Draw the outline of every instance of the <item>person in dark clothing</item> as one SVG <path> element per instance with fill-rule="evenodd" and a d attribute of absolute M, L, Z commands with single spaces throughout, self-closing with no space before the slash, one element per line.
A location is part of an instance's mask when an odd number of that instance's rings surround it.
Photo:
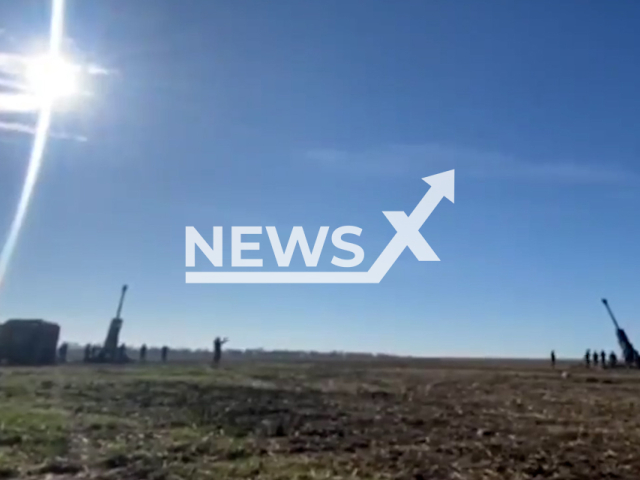
<path fill-rule="evenodd" d="M 591 354 L 589 349 L 587 349 L 585 355 L 585 364 L 588 369 L 590 366 L 591 358 Z"/>
<path fill-rule="evenodd" d="M 163 346 L 161 350 L 161 359 L 164 364 L 167 360 L 168 354 L 168 350 L 169 350 L 167 346 Z"/>
<path fill-rule="evenodd" d="M 592 353 L 592 360 L 595 367 L 597 367 L 598 366 L 599 356 L 597 351 L 595 349 Z"/>
<path fill-rule="evenodd" d="M 600 359 L 602 367 L 605 368 L 607 367 L 606 356 L 606 354 L 604 350 L 603 349 L 600 353 Z"/>
<path fill-rule="evenodd" d="M 612 351 L 609 356 L 609 364 L 611 368 L 615 368 L 617 365 L 617 357 L 615 353 L 615 352 Z"/>
<path fill-rule="evenodd" d="M 60 363 L 66 363 L 67 359 L 68 348 L 68 344 L 66 342 L 61 344 L 58 350 L 58 356 Z"/>
<path fill-rule="evenodd" d="M 147 345 L 145 344 L 143 344 L 140 349 L 139 356 L 139 358 L 140 362 L 144 362 L 146 361 L 147 351 Z"/>
<path fill-rule="evenodd" d="M 555 368 L 556 362 L 556 358 L 555 351 L 552 350 L 551 353 L 551 364 L 552 368 Z"/>
<path fill-rule="evenodd" d="M 216 337 L 214 341 L 214 347 L 213 364 L 217 366 L 220 363 L 222 354 L 222 346 L 229 341 L 228 340 L 227 338 L 221 339 L 220 337 Z"/>

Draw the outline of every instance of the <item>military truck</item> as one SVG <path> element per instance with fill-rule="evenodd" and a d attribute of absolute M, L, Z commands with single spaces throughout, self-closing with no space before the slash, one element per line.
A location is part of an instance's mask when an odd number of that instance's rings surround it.
<path fill-rule="evenodd" d="M 12 365 L 52 365 L 56 363 L 57 353 L 57 346 L 60 334 L 60 325 L 40 319 L 11 319 L 0 325 L 0 362 Z"/>

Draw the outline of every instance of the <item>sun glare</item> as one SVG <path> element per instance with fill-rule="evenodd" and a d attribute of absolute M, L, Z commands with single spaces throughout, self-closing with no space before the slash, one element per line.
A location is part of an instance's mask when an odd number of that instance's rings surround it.
<path fill-rule="evenodd" d="M 75 95 L 79 90 L 78 68 L 74 65 L 58 55 L 52 55 L 50 54 L 32 58 L 28 60 L 25 73 L 25 77 L 30 93 L 45 102 L 53 102 L 62 98 Z"/>

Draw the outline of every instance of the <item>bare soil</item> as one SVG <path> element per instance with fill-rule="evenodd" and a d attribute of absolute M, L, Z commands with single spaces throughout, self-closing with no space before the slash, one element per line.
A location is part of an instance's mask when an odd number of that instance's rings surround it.
<path fill-rule="evenodd" d="M 230 365 L 217 369 L 201 366 L 133 366 L 121 367 L 67 366 L 38 369 L 5 369 L 0 372 L 0 478 L 199 479 L 203 478 L 292 479 L 340 478 L 395 479 L 640 479 L 640 372 L 587 370 L 580 368 L 552 369 L 544 364 L 492 362 L 337 363 Z"/>

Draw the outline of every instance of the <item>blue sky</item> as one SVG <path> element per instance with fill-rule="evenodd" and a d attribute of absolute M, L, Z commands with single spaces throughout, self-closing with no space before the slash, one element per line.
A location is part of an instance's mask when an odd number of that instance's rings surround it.
<path fill-rule="evenodd" d="M 122 334 L 124 342 L 207 347 L 216 334 L 231 337 L 230 346 L 387 352 L 431 356 L 546 356 L 553 347 L 560 356 L 578 356 L 587 348 L 615 348 L 615 337 L 600 298 L 606 296 L 632 340 L 640 341 L 639 158 L 640 104 L 640 4 L 634 2 L 536 1 L 457 2 L 356 0 L 250 2 L 246 1 L 69 0 L 66 25 L 76 59 L 98 63 L 118 72 L 90 80 L 93 96 L 55 117 L 54 131 L 87 137 L 86 143 L 52 137 L 23 233 L 0 296 L 0 317 L 46 318 L 61 323 L 65 340 L 101 341 L 116 307 L 120 285 L 130 284 Z M 293 225 L 302 225 L 313 239 L 320 226 L 359 225 L 366 270 L 395 233 L 382 210 L 412 210 L 428 188 L 420 178 L 456 168 L 456 203 L 444 200 L 420 230 L 442 262 L 418 262 L 407 249 L 379 285 L 185 285 L 184 230 L 190 224 L 209 237 L 212 225 L 223 225 L 228 248 L 231 225 L 275 225 L 286 236 Z M 22 184 L 32 139 L 23 133 L 0 130 L 0 231 L 7 231 Z M 0 51 L 14 51 L 48 33 L 48 2 L 0 0 Z M 265 233 L 260 248 L 266 267 L 276 268 Z M 329 269 L 333 250 L 326 246 L 317 269 Z M 209 269 L 204 256 L 198 256 L 198 270 Z M 291 267 L 304 270 L 298 251 Z M 34 122 L 28 117 L 5 119 L 1 121 Z"/>

